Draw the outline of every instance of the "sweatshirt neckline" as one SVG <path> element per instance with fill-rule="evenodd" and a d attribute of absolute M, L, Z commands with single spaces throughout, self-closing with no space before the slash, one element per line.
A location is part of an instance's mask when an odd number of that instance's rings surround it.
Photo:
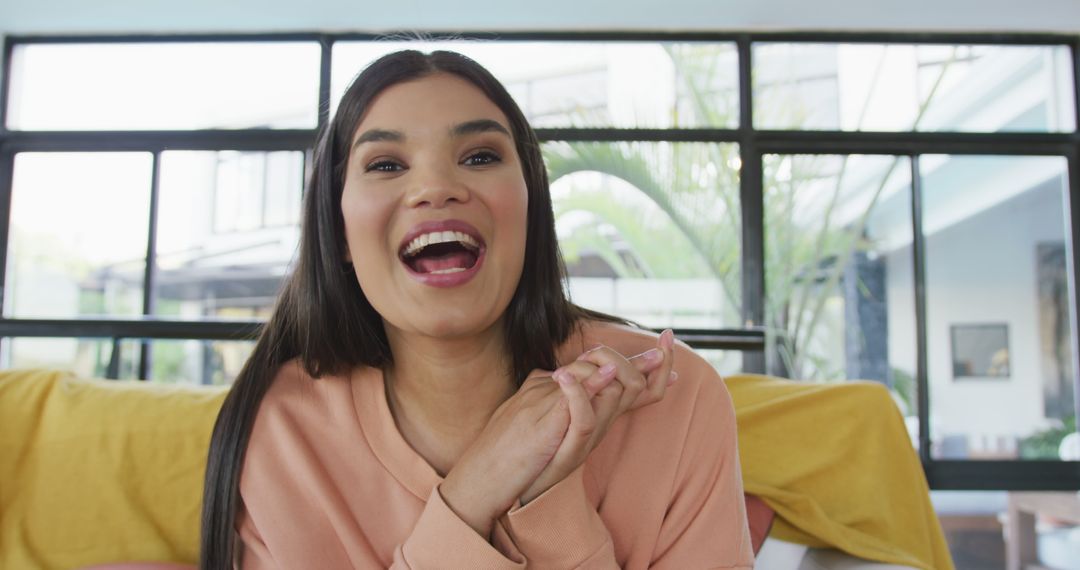
<path fill-rule="evenodd" d="M 386 397 L 384 373 L 380 368 L 370 367 L 354 377 L 352 382 L 354 403 L 362 430 L 375 456 L 397 481 L 418 498 L 425 501 L 429 498 L 432 491 L 443 479 L 430 464 L 411 447 L 397 428 Z"/>
<path fill-rule="evenodd" d="M 378 460 L 390 473 L 393 477 L 414 495 L 424 501 L 428 499 L 433 489 L 443 481 L 443 477 L 406 441 L 396 425 L 387 399 L 384 371 L 379 367 L 366 367 L 354 371 L 351 378 L 353 400 L 359 423 L 370 447 Z M 586 335 L 583 330 L 576 330 L 557 351 L 559 362 L 571 360 L 585 350 Z"/>

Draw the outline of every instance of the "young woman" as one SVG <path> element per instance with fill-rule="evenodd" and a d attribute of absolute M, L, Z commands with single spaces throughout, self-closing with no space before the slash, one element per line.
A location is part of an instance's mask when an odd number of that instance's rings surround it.
<path fill-rule="evenodd" d="M 317 145 L 307 194 L 298 262 L 258 343 L 224 405 L 213 434 L 205 485 L 201 563 L 204 569 L 241 568 L 751 568 L 753 561 L 743 502 L 733 410 L 725 386 L 708 364 L 666 332 L 658 336 L 571 304 L 565 295 L 547 178 L 536 136 L 504 88 L 480 65 L 456 53 L 403 51 L 380 58 L 356 78 Z"/>

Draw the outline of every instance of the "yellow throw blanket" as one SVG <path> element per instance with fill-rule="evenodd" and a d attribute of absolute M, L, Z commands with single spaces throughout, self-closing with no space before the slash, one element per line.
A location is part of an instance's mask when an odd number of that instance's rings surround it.
<path fill-rule="evenodd" d="M 796 382 L 758 375 L 736 375 L 725 378 L 735 404 L 739 435 L 739 444 L 745 490 L 762 498 L 778 515 L 770 536 L 815 547 L 833 547 L 860 558 L 930 570 L 950 570 L 954 567 L 938 520 L 931 504 L 925 476 L 896 405 L 883 385 L 871 382 L 821 383 Z"/>
<path fill-rule="evenodd" d="M 0 371 L 0 568 L 69 568 L 120 561 L 196 562 L 203 476 L 210 431 L 225 394 L 224 388 L 189 388 L 142 383 L 79 379 L 60 371 Z M 833 546 L 858 557 L 937 570 L 954 568 L 929 500 L 924 476 L 895 406 L 881 385 L 862 383 L 820 385 L 745 375 L 727 378 L 738 416 L 740 450 L 746 490 L 763 498 L 780 515 L 771 533 L 778 538 L 815 546 Z"/>

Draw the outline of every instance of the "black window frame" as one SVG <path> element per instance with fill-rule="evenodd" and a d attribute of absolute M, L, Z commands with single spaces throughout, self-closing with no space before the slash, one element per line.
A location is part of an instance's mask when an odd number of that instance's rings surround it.
<path fill-rule="evenodd" d="M 139 360 L 139 379 L 149 375 L 149 339 L 246 340 L 256 337 L 261 321 L 176 321 L 153 318 L 158 191 L 161 153 L 166 150 L 301 151 L 308 157 L 317 133 L 328 121 L 332 48 L 336 41 L 369 41 L 387 37 L 370 33 L 268 33 L 264 34 L 100 35 L 7 36 L 3 48 L 3 75 L 0 79 L 0 284 L 5 284 L 14 156 L 21 152 L 66 152 L 145 151 L 154 155 L 142 319 L 57 320 L 0 318 L 0 337 L 72 337 L 112 339 L 114 350 L 108 373 L 114 377 L 119 368 L 118 349 L 122 339 L 143 339 Z M 926 154 L 1058 156 L 1066 158 L 1069 184 L 1067 200 L 1073 283 L 1080 284 L 1080 127 L 1068 132 L 1002 132 L 992 133 L 763 130 L 753 128 L 752 57 L 755 43 L 777 43 L 1065 46 L 1072 57 L 1074 112 L 1080 125 L 1080 35 L 1051 34 L 871 32 L 468 32 L 450 35 L 431 33 L 432 40 L 475 39 L 506 41 L 696 42 L 734 43 L 738 54 L 739 122 L 737 128 L 662 129 L 610 128 L 537 128 L 540 141 L 737 143 L 741 158 L 740 195 L 742 222 L 742 329 L 676 329 L 678 335 L 694 347 L 742 350 L 745 371 L 765 372 L 764 185 L 761 160 L 765 154 L 876 154 L 910 158 L 917 365 L 916 370 L 919 428 L 919 455 L 932 490 L 1080 490 L 1080 461 L 1023 461 L 936 460 L 930 453 L 926 321 L 925 244 L 923 238 L 919 157 Z M 288 41 L 318 42 L 321 50 L 317 127 L 310 129 L 162 131 L 11 131 L 6 128 L 7 101 L 14 47 L 29 44 L 95 43 L 278 42 Z M 1076 415 L 1080 416 L 1080 337 L 1076 332 L 1080 288 L 1072 289 L 1073 361 Z"/>

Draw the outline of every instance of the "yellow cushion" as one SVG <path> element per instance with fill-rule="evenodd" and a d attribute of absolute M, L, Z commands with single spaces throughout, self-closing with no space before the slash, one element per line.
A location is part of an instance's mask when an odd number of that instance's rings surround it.
<path fill-rule="evenodd" d="M 0 371 L 0 568 L 70 568 L 119 561 L 165 561 L 195 563 L 198 557 L 201 499 L 207 450 L 213 424 L 227 389 L 171 386 L 138 382 L 78 379 L 65 372 L 41 370 Z"/>

